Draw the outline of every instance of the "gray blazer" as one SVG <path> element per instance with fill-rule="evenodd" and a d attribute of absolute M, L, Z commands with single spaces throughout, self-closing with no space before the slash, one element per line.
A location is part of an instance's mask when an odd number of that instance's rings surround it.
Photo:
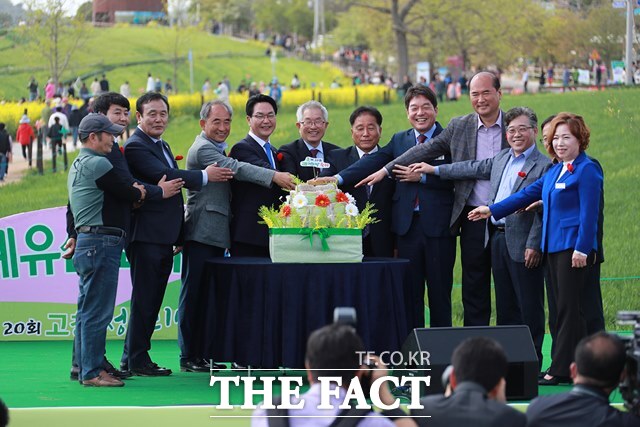
<path fill-rule="evenodd" d="M 229 182 L 210 182 L 199 191 L 187 190 L 187 204 L 185 222 L 185 241 L 195 241 L 205 244 L 229 249 L 230 244 L 230 213 L 231 187 Z M 201 170 L 211 164 L 216 163 L 220 167 L 230 168 L 235 172 L 234 179 L 251 182 L 269 188 L 276 171 L 256 166 L 230 158 L 219 152 L 205 135 L 202 133 L 196 137 L 187 154 L 186 166 L 188 170 Z"/>
<path fill-rule="evenodd" d="M 419 162 L 432 160 L 441 156 L 450 154 L 453 162 L 476 160 L 476 154 L 478 123 L 478 116 L 475 112 L 464 116 L 453 118 L 444 130 L 439 135 L 424 143 L 413 147 L 394 160 L 388 163 L 385 167 L 390 172 L 396 164 L 407 165 Z M 450 223 L 453 233 L 457 231 L 457 221 L 462 211 L 465 206 L 475 184 L 475 179 L 455 181 L 455 196 Z M 508 148 L 503 126 L 503 133 L 502 148 Z"/>
<path fill-rule="evenodd" d="M 524 263 L 524 253 L 527 248 L 541 251 L 542 216 L 540 212 L 522 212 L 511 214 L 505 218 L 505 237 L 509 255 L 516 262 Z M 441 179 L 490 179 L 491 186 L 490 201 L 494 204 L 504 170 L 509 160 L 511 148 L 503 150 L 494 157 L 490 159 L 468 161 L 442 165 L 438 166 Z M 521 171 L 526 174 L 524 178 L 518 177 L 511 193 L 515 193 L 529 185 L 545 174 L 551 165 L 550 159 L 541 153 L 536 147 L 528 157 Z M 485 246 L 488 241 L 488 229 L 486 233 Z"/>

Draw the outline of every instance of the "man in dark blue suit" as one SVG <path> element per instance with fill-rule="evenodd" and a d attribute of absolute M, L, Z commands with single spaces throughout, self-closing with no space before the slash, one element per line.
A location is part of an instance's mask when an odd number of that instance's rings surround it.
<path fill-rule="evenodd" d="M 299 164 L 308 157 L 327 159 L 328 154 L 332 151 L 341 148 L 333 144 L 323 141 L 326 130 L 329 124 L 328 119 L 328 111 L 319 101 L 308 101 L 298 107 L 296 114 L 297 121 L 296 124 L 300 134 L 300 138 L 288 144 L 282 146 L 278 151 L 281 155 L 282 160 L 279 165 L 281 171 L 290 173 L 305 181 L 315 178 L 320 172 L 318 169 L 310 167 L 304 167 Z"/>
<path fill-rule="evenodd" d="M 169 198 L 148 201 L 133 213 L 131 242 L 127 249 L 133 287 L 129 323 L 121 366 L 128 367 L 133 374 L 143 376 L 163 376 L 171 374 L 171 370 L 160 367 L 152 361 L 148 353 L 151 347 L 151 338 L 173 264 L 173 256 L 181 251 L 184 216 L 184 202 L 181 192 Z M 164 176 L 170 180 L 181 178 L 188 189 L 199 190 L 210 181 L 224 181 L 233 177 L 231 170 L 210 165 L 206 169 L 190 171 L 179 169 L 168 144 L 162 139 L 169 117 L 169 106 L 166 97 L 159 93 L 149 92 L 139 97 L 136 104 L 138 127 L 125 146 L 125 157 L 133 176 L 145 182 L 157 182 Z"/>
<path fill-rule="evenodd" d="M 249 257 L 269 257 L 268 240 L 268 226 L 259 223 L 260 219 L 258 211 L 261 206 L 278 206 L 284 193 L 279 187 L 267 188 L 253 183 L 234 180 L 231 185 L 232 193 L 231 210 L 232 214 L 231 229 L 231 255 Z M 275 149 L 271 144 L 269 138 L 276 128 L 277 103 L 271 97 L 264 95 L 256 95 L 248 99 L 246 106 L 246 118 L 250 128 L 248 135 L 234 145 L 229 154 L 230 157 L 243 162 L 269 169 L 278 170 L 278 157 Z"/>
<path fill-rule="evenodd" d="M 365 257 L 393 257 L 395 244 L 393 233 L 391 229 L 391 206 L 395 183 L 391 180 L 386 180 L 373 186 L 363 187 L 343 186 L 343 190 L 351 194 L 356 200 L 357 207 L 361 212 L 365 207 L 367 202 L 372 203 L 377 211 L 374 215 L 379 222 L 366 227 L 363 231 L 363 252 Z M 353 111 L 349 119 L 350 120 L 352 137 L 355 145 L 344 149 L 331 150 L 325 158 L 330 165 L 329 174 L 332 175 L 379 151 L 378 144 L 381 136 L 383 116 L 375 107 L 363 106 Z"/>
<path fill-rule="evenodd" d="M 436 177 L 411 172 L 408 167 L 399 166 L 398 181 L 393 198 L 392 211 L 392 230 L 397 236 L 398 257 L 410 260 L 411 285 L 407 293 L 408 306 L 414 308 L 408 318 L 412 327 L 424 327 L 424 281 L 427 280 L 430 314 L 430 326 L 442 327 L 451 326 L 451 294 L 456 241 L 450 230 L 449 225 L 454 200 L 453 183 Z M 376 153 L 340 172 L 337 179 L 343 185 L 353 185 L 363 178 L 379 169 L 411 148 L 436 136 L 443 130 L 437 120 L 437 98 L 430 88 L 422 86 L 414 86 L 408 90 L 405 96 L 405 105 L 412 128 L 395 134 L 387 145 Z M 429 163 L 435 166 L 452 162 L 448 154 Z"/>

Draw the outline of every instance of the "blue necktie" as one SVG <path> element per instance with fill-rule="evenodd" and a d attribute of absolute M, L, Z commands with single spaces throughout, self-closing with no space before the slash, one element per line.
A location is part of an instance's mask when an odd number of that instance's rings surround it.
<path fill-rule="evenodd" d="M 273 157 L 272 151 L 271 150 L 271 146 L 269 142 L 267 142 L 264 146 L 265 151 L 272 168 L 275 169 L 276 169 L 275 164 Z"/>

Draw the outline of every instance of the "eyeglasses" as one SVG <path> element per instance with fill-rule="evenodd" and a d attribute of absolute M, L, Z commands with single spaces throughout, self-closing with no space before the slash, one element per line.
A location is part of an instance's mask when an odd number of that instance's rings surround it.
<path fill-rule="evenodd" d="M 516 127 L 511 127 L 507 128 L 506 133 L 509 135 L 515 135 L 517 131 L 517 133 L 522 134 L 526 133 L 529 129 L 532 129 L 532 126 L 520 126 Z"/>
<path fill-rule="evenodd" d="M 315 125 L 316 127 L 320 127 L 324 125 L 326 122 L 322 119 L 320 119 L 312 120 L 307 119 L 299 123 L 305 127 L 311 127 Z"/>
<path fill-rule="evenodd" d="M 267 114 L 256 114 L 252 116 L 254 118 L 259 121 L 262 121 L 266 119 L 270 120 L 270 121 L 275 119 L 276 115 L 274 113 L 271 113 Z"/>

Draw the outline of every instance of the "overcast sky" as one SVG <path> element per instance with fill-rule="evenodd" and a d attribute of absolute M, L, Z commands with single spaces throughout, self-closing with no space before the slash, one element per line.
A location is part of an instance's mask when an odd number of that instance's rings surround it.
<path fill-rule="evenodd" d="M 77 9 L 80 5 L 86 1 L 87 0 L 65 0 L 64 3 L 65 8 L 70 15 L 74 15 Z M 22 0 L 12 0 L 10 1 L 14 4 L 24 3 L 24 1 Z M 38 0 L 36 0 L 37 3 Z"/>

